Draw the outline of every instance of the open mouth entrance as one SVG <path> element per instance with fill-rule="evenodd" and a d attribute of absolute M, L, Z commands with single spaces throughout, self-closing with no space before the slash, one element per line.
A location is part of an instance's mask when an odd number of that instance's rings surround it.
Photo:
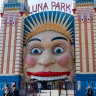
<path fill-rule="evenodd" d="M 27 95 L 25 96 L 71 96 L 69 95 L 74 96 L 75 96 L 74 93 L 75 95 L 74 91 L 75 93 L 75 86 L 74 88 L 75 84 L 74 82 L 70 82 L 67 77 L 63 79 L 53 80 L 46 80 L 48 81 L 39 80 L 33 79 L 35 80 L 32 79 L 28 82 L 26 84 L 26 93 Z M 34 94 L 36 95 L 31 95 Z"/>

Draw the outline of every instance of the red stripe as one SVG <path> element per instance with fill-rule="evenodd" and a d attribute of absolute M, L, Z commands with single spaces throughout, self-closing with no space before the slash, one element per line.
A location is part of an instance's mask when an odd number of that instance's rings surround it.
<path fill-rule="evenodd" d="M 8 53 L 7 58 L 8 56 L 7 61 L 7 69 L 6 70 L 8 75 L 9 71 L 9 67 L 10 57 L 10 53 L 11 45 L 11 41 L 12 29 L 12 23 L 10 23 L 9 35 L 8 48 Z"/>

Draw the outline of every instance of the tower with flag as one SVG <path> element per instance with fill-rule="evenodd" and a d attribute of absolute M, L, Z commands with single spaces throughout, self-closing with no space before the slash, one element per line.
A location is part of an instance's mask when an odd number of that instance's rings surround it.
<path fill-rule="evenodd" d="M 4 91 L 4 87 L 5 83 L 9 84 L 11 86 L 12 84 L 16 84 L 16 88 L 19 90 L 22 89 L 22 86 L 19 85 L 23 82 L 23 65 L 22 61 L 23 61 L 22 57 L 23 49 L 23 38 L 24 22 L 24 17 L 25 19 L 28 15 L 27 4 L 27 0 L 4 0 L 3 4 L 4 6 L 4 7 L 0 14 L 1 14 L 1 19 L 2 17 L 1 24 L 0 41 L 0 94 L 1 96 Z"/>

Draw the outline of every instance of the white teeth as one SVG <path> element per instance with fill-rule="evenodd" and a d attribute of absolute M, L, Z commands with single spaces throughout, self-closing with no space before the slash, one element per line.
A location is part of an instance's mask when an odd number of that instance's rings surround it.
<path fill-rule="evenodd" d="M 31 79 L 41 80 L 42 81 L 55 80 L 63 79 L 67 78 L 67 75 L 60 76 L 50 77 L 40 77 L 31 75 Z"/>

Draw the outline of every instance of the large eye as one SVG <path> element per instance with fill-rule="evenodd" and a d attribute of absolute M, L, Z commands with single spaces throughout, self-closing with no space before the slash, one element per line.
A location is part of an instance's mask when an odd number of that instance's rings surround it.
<path fill-rule="evenodd" d="M 41 54 L 42 52 L 40 48 L 34 48 L 31 50 L 31 54 Z"/>
<path fill-rule="evenodd" d="M 64 48 L 59 46 L 55 47 L 53 52 L 56 54 L 59 54 L 64 52 Z"/>

